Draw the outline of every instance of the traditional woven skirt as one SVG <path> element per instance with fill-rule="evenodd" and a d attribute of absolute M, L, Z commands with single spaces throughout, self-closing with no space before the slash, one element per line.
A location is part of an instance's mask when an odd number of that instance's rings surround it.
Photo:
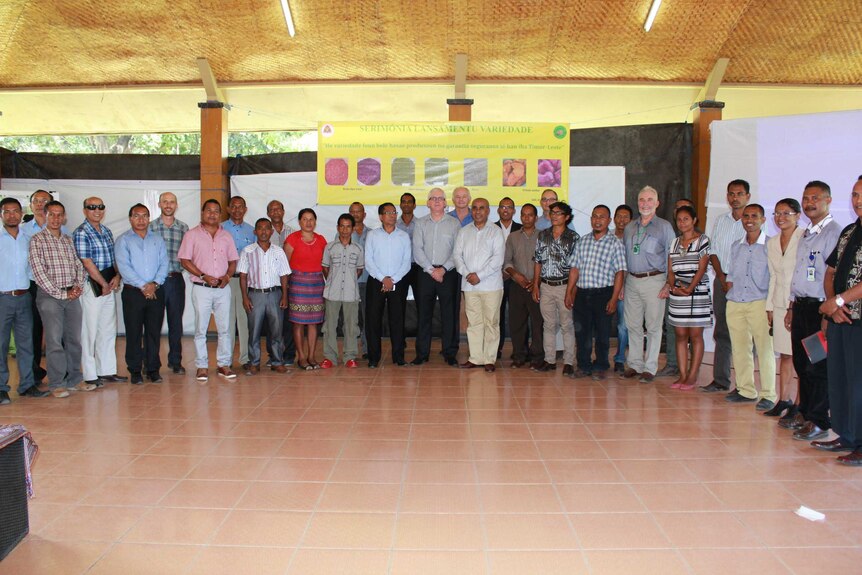
<path fill-rule="evenodd" d="M 324 301 L 323 294 L 325 282 L 322 272 L 307 272 L 293 271 L 290 277 L 288 286 L 289 302 L 288 311 L 289 322 L 300 324 L 321 324 L 324 319 Z"/>

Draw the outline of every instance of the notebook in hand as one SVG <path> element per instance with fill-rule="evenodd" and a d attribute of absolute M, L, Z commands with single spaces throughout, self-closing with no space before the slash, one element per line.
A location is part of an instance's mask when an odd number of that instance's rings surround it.
<path fill-rule="evenodd" d="M 802 343 L 810 361 L 813 364 L 817 363 L 823 360 L 827 357 L 827 349 L 828 349 L 826 337 L 822 331 L 818 330 L 818 331 L 802 340 Z"/>

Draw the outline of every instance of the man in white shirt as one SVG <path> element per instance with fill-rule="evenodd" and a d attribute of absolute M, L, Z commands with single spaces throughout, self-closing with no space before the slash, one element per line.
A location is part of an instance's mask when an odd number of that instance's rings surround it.
<path fill-rule="evenodd" d="M 464 293 L 466 314 L 468 319 L 467 337 L 470 355 L 469 360 L 459 366 L 466 369 L 484 366 L 486 372 L 494 372 L 500 334 L 499 319 L 500 305 L 503 295 L 502 267 L 505 253 L 505 245 L 501 228 L 487 223 L 490 209 L 487 199 L 478 198 L 473 200 L 471 210 L 472 224 L 462 227 L 456 239 L 453 254 L 456 268 L 462 277 L 462 289 Z"/>

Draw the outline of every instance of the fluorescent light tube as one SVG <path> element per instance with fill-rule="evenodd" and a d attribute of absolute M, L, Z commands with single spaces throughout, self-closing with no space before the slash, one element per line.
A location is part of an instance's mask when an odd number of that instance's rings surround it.
<path fill-rule="evenodd" d="M 652 26 L 658 11 L 663 0 L 653 0 L 652 4 L 644 24 L 644 31 L 649 32 Z M 286 5 L 286 0 L 282 0 L 283 5 Z M 289 14 L 289 10 L 287 13 Z"/>

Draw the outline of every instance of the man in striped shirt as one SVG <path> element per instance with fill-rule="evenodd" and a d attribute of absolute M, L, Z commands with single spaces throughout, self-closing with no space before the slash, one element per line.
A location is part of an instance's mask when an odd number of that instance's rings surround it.
<path fill-rule="evenodd" d="M 249 364 L 246 369 L 246 375 L 256 375 L 260 368 L 260 341 L 264 320 L 268 325 L 268 331 L 272 349 L 271 368 L 274 372 L 283 373 L 287 370 L 284 365 L 282 353 L 283 348 L 281 339 L 284 311 L 287 307 L 287 281 L 291 270 L 286 256 L 282 248 L 269 242 L 274 230 L 271 223 L 267 218 L 261 218 L 256 221 L 254 231 L 257 241 L 247 246 L 242 250 L 237 268 L 243 307 L 247 313 L 249 338 L 248 345 Z"/>

